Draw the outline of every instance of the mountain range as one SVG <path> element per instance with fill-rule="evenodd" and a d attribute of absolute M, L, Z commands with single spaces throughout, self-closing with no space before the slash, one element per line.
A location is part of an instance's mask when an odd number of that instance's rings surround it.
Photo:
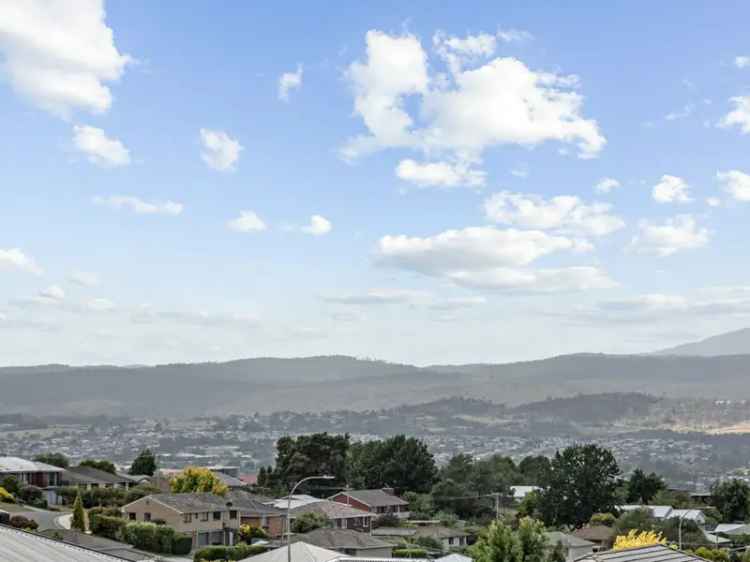
<path fill-rule="evenodd" d="M 456 396 L 485 399 L 511 406 L 546 399 L 597 393 L 642 392 L 655 396 L 750 399 L 750 329 L 651 354 L 634 355 L 576 354 L 516 363 L 417 366 L 343 356 L 292 358 L 257 358 L 224 362 L 122 367 L 110 366 L 73 367 L 64 365 L 0 368 L 0 411 L 37 414 L 101 414 L 162 417 L 183 417 L 281 411 L 374 410 Z"/>

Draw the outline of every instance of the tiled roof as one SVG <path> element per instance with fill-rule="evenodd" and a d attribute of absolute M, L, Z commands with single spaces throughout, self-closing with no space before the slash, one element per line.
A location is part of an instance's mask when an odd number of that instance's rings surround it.
<path fill-rule="evenodd" d="M 250 561 L 255 562 L 287 562 L 287 548 L 291 548 L 292 559 L 296 562 L 330 562 L 339 558 L 342 555 L 338 552 L 322 548 L 301 541 L 293 543 L 290 547 L 285 546 L 265 553 L 255 555 L 245 559 L 242 562 Z"/>
<path fill-rule="evenodd" d="M 85 466 L 77 466 L 66 469 L 63 475 L 63 480 L 69 479 L 73 483 L 83 483 L 87 482 L 111 484 L 130 484 L 130 480 L 108 472 L 91 467 Z"/>
<path fill-rule="evenodd" d="M 705 559 L 691 554 L 662 545 L 654 545 L 652 546 L 599 552 L 580 558 L 578 562 L 684 562 L 705 562 Z"/>
<path fill-rule="evenodd" d="M 297 539 L 316 546 L 333 550 L 346 549 L 373 549 L 392 548 L 392 544 L 372 536 L 368 534 L 348 529 L 320 528 L 300 536 Z"/>
<path fill-rule="evenodd" d="M 426 526 L 422 527 L 417 527 L 415 535 L 418 537 L 428 537 L 440 539 L 448 538 L 465 537 L 470 535 L 470 533 L 463 529 L 443 526 Z"/>
<path fill-rule="evenodd" d="M 579 538 L 598 543 L 607 542 L 613 539 L 615 532 L 612 528 L 604 525 L 592 525 L 575 530 L 572 534 Z"/>
<path fill-rule="evenodd" d="M 553 546 L 559 543 L 567 547 L 580 547 L 595 546 L 592 542 L 574 535 L 556 531 L 545 532 L 549 544 Z"/>
<path fill-rule="evenodd" d="M 266 515 L 280 515 L 285 513 L 285 511 L 266 504 L 261 501 L 265 498 L 251 494 L 251 493 L 239 490 L 230 490 L 224 497 L 227 501 L 231 501 L 233 508 L 237 509 L 242 513 L 254 513 Z"/>
<path fill-rule="evenodd" d="M 296 516 L 306 513 L 316 513 L 324 515 L 329 519 L 346 519 L 360 517 L 372 518 L 374 515 L 369 512 L 352 507 L 345 504 L 327 500 L 320 500 L 313 503 L 304 504 L 292 509 L 291 514 Z"/>
<path fill-rule="evenodd" d="M 355 490 L 342 492 L 342 494 L 347 495 L 368 506 L 373 507 L 384 507 L 396 505 L 408 505 L 408 502 L 400 498 L 381 489 L 376 489 L 374 490 Z"/>
<path fill-rule="evenodd" d="M 232 500 L 210 493 L 162 493 L 148 496 L 136 501 L 144 503 L 152 501 L 163 504 L 181 513 L 186 513 L 208 511 L 226 511 L 230 509 L 226 504 Z M 128 507 L 124 505 L 124 510 Z"/>

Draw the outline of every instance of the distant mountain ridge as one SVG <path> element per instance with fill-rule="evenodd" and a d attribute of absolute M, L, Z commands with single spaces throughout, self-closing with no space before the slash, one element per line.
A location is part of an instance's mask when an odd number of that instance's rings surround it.
<path fill-rule="evenodd" d="M 688 343 L 656 352 L 657 355 L 670 355 L 693 356 L 712 357 L 726 355 L 743 355 L 750 354 L 750 328 L 743 329 L 710 337 L 696 342 Z"/>
<path fill-rule="evenodd" d="M 88 367 L 0 368 L 0 411 L 7 413 L 54 414 L 98 414 L 158 417 L 263 413 L 287 411 L 377 410 L 453 397 L 478 398 L 512 406 L 552 398 L 573 397 L 580 394 L 645 392 L 654 396 L 750 399 L 750 355 L 699 357 L 668 355 L 627 355 L 577 354 L 516 363 L 420 367 L 340 356 L 287 359 L 261 358 L 218 363 L 176 364 L 147 367 Z"/>

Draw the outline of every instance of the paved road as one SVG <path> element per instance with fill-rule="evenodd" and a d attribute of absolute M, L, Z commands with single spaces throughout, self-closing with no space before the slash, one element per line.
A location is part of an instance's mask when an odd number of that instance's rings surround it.
<path fill-rule="evenodd" d="M 49 529 L 69 529 L 72 517 L 72 514 L 56 512 L 37 508 L 28 507 L 26 511 L 17 514 L 22 515 L 37 522 L 40 530 Z"/>

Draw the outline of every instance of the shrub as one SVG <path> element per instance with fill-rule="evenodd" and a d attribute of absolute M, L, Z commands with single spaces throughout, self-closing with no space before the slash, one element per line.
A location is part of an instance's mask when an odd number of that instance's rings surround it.
<path fill-rule="evenodd" d="M 267 539 L 268 537 L 267 533 L 261 528 L 256 526 L 248 525 L 241 525 L 239 529 L 239 536 L 241 541 L 246 543 L 251 544 L 254 539 Z"/>
<path fill-rule="evenodd" d="M 11 517 L 9 522 L 11 526 L 15 528 L 27 530 L 34 531 L 38 528 L 37 522 L 26 517 L 19 515 Z"/>
<path fill-rule="evenodd" d="M 251 556 L 265 552 L 268 547 L 257 545 L 252 545 L 240 544 L 234 547 L 222 546 L 215 546 L 207 547 L 197 551 L 194 555 L 194 562 L 205 562 L 219 560 L 229 560 L 233 561 L 242 560 Z"/>
<path fill-rule="evenodd" d="M 291 526 L 292 532 L 304 534 L 317 529 L 331 526 L 331 521 L 325 515 L 313 512 L 308 512 L 300 515 L 293 520 Z"/>
<path fill-rule="evenodd" d="M 189 554 L 192 549 L 192 536 L 182 533 L 176 533 L 173 540 L 172 549 L 172 554 L 177 555 L 183 556 Z"/>
<path fill-rule="evenodd" d="M 21 487 L 17 493 L 17 497 L 21 502 L 32 505 L 33 507 L 46 508 L 47 504 L 42 489 L 32 485 L 27 485 Z"/>
<path fill-rule="evenodd" d="M 393 550 L 393 558 L 427 558 L 427 551 L 422 548 L 416 548 L 410 547 L 408 548 L 398 548 Z"/>
<path fill-rule="evenodd" d="M 4 487 L 0 487 L 0 502 L 3 503 L 15 503 L 15 500 L 12 494 L 5 489 Z"/>
<path fill-rule="evenodd" d="M 601 525 L 609 527 L 613 526 L 616 520 L 615 516 L 611 513 L 596 513 L 592 515 L 589 523 L 594 526 Z"/>
<path fill-rule="evenodd" d="M 157 525 L 155 532 L 155 540 L 158 546 L 158 552 L 172 554 L 174 539 L 176 533 L 173 528 L 165 526 Z"/>
<path fill-rule="evenodd" d="M 18 480 L 15 476 L 9 475 L 3 479 L 0 483 L 0 487 L 4 488 L 8 492 L 13 495 L 17 494 L 20 490 L 21 486 Z"/>
<path fill-rule="evenodd" d="M 133 522 L 127 524 L 124 529 L 124 537 L 126 542 L 138 549 L 146 550 L 154 552 L 158 552 L 159 547 L 160 547 L 156 532 L 158 526 L 152 523 L 142 522 Z"/>
<path fill-rule="evenodd" d="M 373 525 L 375 528 L 386 527 L 388 528 L 393 527 L 398 527 L 401 525 L 401 521 L 396 515 L 392 514 L 386 514 L 377 518 L 373 521 Z"/>
<path fill-rule="evenodd" d="M 114 540 L 123 540 L 124 529 L 127 524 L 125 520 L 120 517 L 116 517 L 102 514 L 93 514 L 89 513 L 89 523 L 92 534 L 108 538 Z"/>

